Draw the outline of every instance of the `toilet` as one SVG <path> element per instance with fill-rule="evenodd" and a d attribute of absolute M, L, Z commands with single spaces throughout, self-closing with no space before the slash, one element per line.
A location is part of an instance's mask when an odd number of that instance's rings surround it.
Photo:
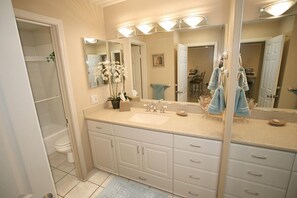
<path fill-rule="evenodd" d="M 60 138 L 56 141 L 55 146 L 56 151 L 57 151 L 61 153 L 66 153 L 67 155 L 67 160 L 69 163 L 73 163 L 74 162 L 73 155 L 70 142 L 69 137 L 70 136 L 66 135 Z"/>

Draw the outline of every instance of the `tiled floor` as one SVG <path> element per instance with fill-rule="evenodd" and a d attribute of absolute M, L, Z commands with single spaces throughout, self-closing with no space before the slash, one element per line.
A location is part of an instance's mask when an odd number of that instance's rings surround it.
<path fill-rule="evenodd" d="M 92 175 L 87 181 L 83 182 L 77 179 L 75 169 L 75 165 L 67 162 L 66 155 L 58 153 L 53 153 L 49 158 L 50 163 L 55 184 L 58 195 L 58 198 L 96 198 L 100 193 L 108 184 L 115 176 L 109 173 L 96 169 L 93 170 L 91 174 Z M 172 198 L 180 198 L 176 196 L 172 196 Z"/>

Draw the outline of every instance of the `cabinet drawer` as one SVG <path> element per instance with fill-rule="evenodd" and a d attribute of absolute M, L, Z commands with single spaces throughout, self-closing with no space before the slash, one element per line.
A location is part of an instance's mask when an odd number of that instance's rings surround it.
<path fill-rule="evenodd" d="M 214 190 L 218 189 L 217 188 L 218 179 L 218 175 L 214 173 L 197 169 L 187 167 L 178 165 L 174 165 L 174 178 L 177 180 L 181 181 L 195 185 L 207 188 Z"/>
<path fill-rule="evenodd" d="M 297 190 L 296 185 L 297 187 L 297 173 L 295 172 L 293 172 L 291 176 L 291 177 L 287 193 L 286 198 L 296 198 L 297 196 Z"/>
<path fill-rule="evenodd" d="M 126 177 L 139 182 L 142 183 L 158 188 L 172 193 L 172 180 L 170 179 L 166 179 L 148 174 L 141 171 L 139 171 L 122 166 L 119 166 L 119 172 L 121 176 Z"/>
<path fill-rule="evenodd" d="M 174 163 L 201 169 L 218 173 L 219 169 L 220 161 L 219 157 L 206 155 L 204 154 L 197 153 L 186 151 L 185 151 L 178 149 L 174 149 Z"/>
<path fill-rule="evenodd" d="M 228 171 L 228 175 L 238 178 L 245 179 L 250 181 L 254 181 L 260 183 L 270 185 L 272 186 L 286 189 L 288 184 L 291 172 L 289 171 L 274 168 L 266 167 L 258 165 L 242 162 L 233 160 L 229 160 Z"/>
<path fill-rule="evenodd" d="M 295 155 L 295 158 L 293 166 L 292 171 L 297 172 L 297 155 Z"/>
<path fill-rule="evenodd" d="M 198 138 L 183 136 L 178 135 L 174 135 L 174 147 L 176 148 L 194 152 L 207 154 L 219 156 L 221 153 L 221 142 L 217 141 L 209 140 Z"/>
<path fill-rule="evenodd" d="M 216 191 L 210 190 L 205 188 L 194 186 L 196 185 L 187 184 L 183 182 L 175 180 L 174 181 L 174 194 L 184 197 L 189 198 L 216 198 Z"/>
<path fill-rule="evenodd" d="M 225 192 L 230 195 L 242 198 L 252 198 L 256 197 L 263 198 L 285 198 L 286 192 L 286 190 L 275 188 L 265 185 L 255 183 L 233 178 L 228 176 L 226 185 Z"/>
<path fill-rule="evenodd" d="M 102 122 L 87 120 L 88 130 L 95 132 L 104 133 L 104 134 L 113 135 L 113 129 L 112 124 L 110 124 Z"/>
<path fill-rule="evenodd" d="M 152 131 L 141 129 L 129 127 L 114 125 L 113 127 L 115 135 L 121 137 L 136 140 L 155 144 L 164 146 L 173 147 L 173 136 L 172 134 L 159 132 Z"/>
<path fill-rule="evenodd" d="M 272 167 L 279 168 L 287 170 L 291 170 L 291 168 L 293 164 L 294 158 L 294 154 L 292 153 L 261 148 L 243 145 L 235 144 L 231 144 L 230 152 L 229 157 L 230 155 L 230 159 L 240 160 L 242 161 L 249 162 L 262 165 L 266 165 Z"/>

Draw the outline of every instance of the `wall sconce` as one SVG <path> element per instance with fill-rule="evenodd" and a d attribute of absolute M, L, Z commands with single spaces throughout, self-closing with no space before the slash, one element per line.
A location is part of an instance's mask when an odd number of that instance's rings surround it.
<path fill-rule="evenodd" d="M 177 20 L 165 20 L 163 21 L 162 21 L 158 23 L 161 27 L 167 31 L 171 31 L 176 24 L 177 24 Z"/>
<path fill-rule="evenodd" d="M 118 29 L 118 33 L 119 31 L 123 36 L 127 37 L 131 36 L 131 35 L 134 31 L 135 30 L 131 27 L 122 27 Z"/>
<path fill-rule="evenodd" d="M 194 28 L 198 26 L 204 19 L 204 17 L 202 16 L 190 16 L 186 17 L 182 19 L 186 24 L 192 28 Z"/>
<path fill-rule="evenodd" d="M 144 24 L 136 26 L 138 30 L 139 30 L 144 34 L 149 34 L 155 26 L 152 24 Z"/>
<path fill-rule="evenodd" d="M 260 12 L 262 12 L 264 11 L 270 14 L 271 15 L 275 16 L 279 16 L 281 15 L 291 8 L 296 2 L 296 0 L 280 0 L 282 1 L 277 1 L 273 3 L 269 4 L 261 9 Z"/>

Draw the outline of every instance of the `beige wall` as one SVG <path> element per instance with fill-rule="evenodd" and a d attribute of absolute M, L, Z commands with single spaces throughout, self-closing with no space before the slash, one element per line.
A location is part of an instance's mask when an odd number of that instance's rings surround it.
<path fill-rule="evenodd" d="M 165 100 L 171 100 L 171 101 L 175 100 L 175 73 L 174 50 L 173 33 L 161 33 L 159 34 L 155 34 L 148 36 L 144 38 L 146 44 L 147 50 L 148 83 L 149 87 L 148 92 L 148 97 L 153 99 L 152 88 L 149 86 L 152 84 L 165 84 L 171 86 L 165 90 Z M 153 67 L 153 63 L 152 56 L 154 54 L 164 54 L 164 67 Z"/>
<path fill-rule="evenodd" d="M 286 90 L 290 87 L 292 87 L 297 88 L 297 76 L 296 78 L 297 70 L 296 58 L 297 46 L 297 17 L 295 17 L 295 20 L 289 46 L 289 51 L 287 56 L 286 65 L 284 72 L 283 78 L 285 79 L 282 84 L 282 88 L 280 94 L 280 99 L 278 105 L 279 108 L 290 108 L 297 109 L 297 96 L 290 92 Z"/>
<path fill-rule="evenodd" d="M 103 13 L 100 7 L 94 5 L 85 0 L 74 0 L 68 1 L 50 0 L 52 1 L 44 0 L 28 0 L 24 1 L 20 0 L 12 0 L 14 8 L 20 9 L 51 17 L 59 19 L 63 21 L 65 36 L 67 55 L 68 55 L 73 89 L 75 102 L 77 110 L 77 115 L 79 122 L 81 137 L 82 142 L 78 142 L 83 145 L 83 151 L 85 155 L 87 169 L 89 170 L 93 168 L 93 167 L 86 125 L 83 114 L 83 109 L 90 106 L 90 94 L 99 94 L 99 100 L 102 104 L 108 96 L 108 90 L 107 86 L 93 89 L 88 88 L 86 68 L 84 60 L 84 55 L 82 37 L 92 37 L 105 40 L 104 23 Z"/>
<path fill-rule="evenodd" d="M 211 25 L 219 25 L 224 24 L 227 22 L 229 15 L 229 0 L 209 0 L 207 1 L 189 0 L 184 1 L 180 0 L 137 0 L 130 0 L 108 7 L 104 8 L 105 26 L 108 39 L 116 38 L 117 36 L 116 28 L 121 25 L 134 25 L 146 22 L 157 22 L 163 18 L 170 17 L 177 17 L 184 16 L 190 13 L 198 13 L 207 16 L 208 24 Z"/>

